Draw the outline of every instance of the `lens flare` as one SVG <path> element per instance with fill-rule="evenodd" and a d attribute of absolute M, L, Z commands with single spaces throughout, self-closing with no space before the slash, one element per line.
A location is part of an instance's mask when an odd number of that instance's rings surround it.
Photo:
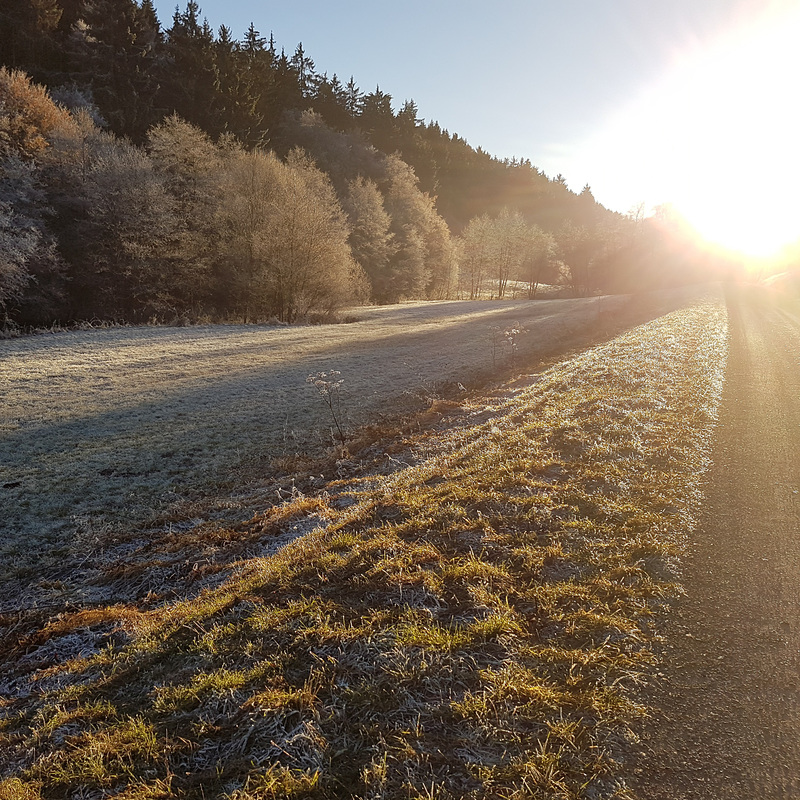
<path fill-rule="evenodd" d="M 795 3 L 737 27 L 709 45 L 678 57 L 668 75 L 608 122 L 607 126 L 590 140 L 582 158 L 584 173 L 596 175 L 593 184 L 597 198 L 613 208 L 623 197 L 640 199 L 652 207 L 669 201 L 708 242 L 755 257 L 768 257 L 800 237 L 800 112 L 795 101 L 797 77 L 800 73 L 800 10 Z M 601 172 L 590 165 L 602 164 Z"/>

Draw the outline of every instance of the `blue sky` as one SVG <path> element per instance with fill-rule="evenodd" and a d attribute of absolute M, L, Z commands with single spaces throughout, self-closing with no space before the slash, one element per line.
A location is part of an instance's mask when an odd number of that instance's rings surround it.
<path fill-rule="evenodd" d="M 702 85 L 703 76 L 729 49 L 742 46 L 742 40 L 768 24 L 770 31 L 786 29 L 785 19 L 800 10 L 800 0 L 497 0 L 491 4 L 472 0 L 405 0 L 404 4 L 361 0 L 272 4 L 255 0 L 199 0 L 203 14 L 215 29 L 224 22 L 240 39 L 251 21 L 264 36 L 274 33 L 278 45 L 291 53 L 300 41 L 320 72 L 335 73 L 345 82 L 352 75 L 364 92 L 379 87 L 393 97 L 395 109 L 407 98 L 416 101 L 422 119 L 433 120 L 495 156 L 528 158 L 548 175 L 563 174 L 576 192 L 588 183 L 600 202 L 623 213 L 641 201 L 649 206 L 674 199 L 677 161 L 658 170 L 658 163 L 689 127 L 711 130 L 724 111 L 690 97 L 684 110 L 681 99 L 695 92 L 694 75 Z M 714 141 L 707 156 L 687 165 L 688 144 L 680 152 L 688 177 L 713 159 Z M 175 0 L 155 0 L 163 26 L 169 28 Z M 768 65 L 773 71 L 792 70 L 796 63 Z M 669 109 L 670 118 L 657 122 L 658 106 Z M 744 112 L 754 99 L 742 99 Z M 737 49 L 730 58 L 742 61 Z M 713 196 L 699 203 L 715 203 Z"/>

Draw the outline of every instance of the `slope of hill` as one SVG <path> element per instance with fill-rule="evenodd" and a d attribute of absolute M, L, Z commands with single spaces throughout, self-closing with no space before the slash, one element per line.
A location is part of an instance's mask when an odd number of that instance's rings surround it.
<path fill-rule="evenodd" d="M 726 318 L 721 299 L 713 294 L 537 372 L 490 404 L 475 398 L 455 424 L 411 448 L 419 463 L 379 475 L 342 479 L 317 496 L 290 493 L 285 502 L 238 525 L 200 528 L 164 542 L 166 548 L 224 548 L 239 539 L 247 544 L 235 569 L 202 589 L 203 563 L 180 595 L 74 609 L 55 618 L 5 615 L 2 791 L 15 797 L 50 797 L 99 792 L 132 797 L 512 797 L 536 793 L 567 798 L 624 796 L 624 761 L 631 722 L 642 712 L 638 687 L 651 663 L 664 605 L 679 591 L 677 562 L 696 519 L 725 366 Z M 309 520 L 312 530 L 278 551 L 260 555 L 252 548 Z M 109 570 L 105 582 L 131 580 L 129 576 Z"/>

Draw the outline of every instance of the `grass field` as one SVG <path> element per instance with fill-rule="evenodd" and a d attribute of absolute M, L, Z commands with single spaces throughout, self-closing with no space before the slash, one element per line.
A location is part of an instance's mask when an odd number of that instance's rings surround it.
<path fill-rule="evenodd" d="M 679 558 L 698 511 L 725 366 L 727 321 L 721 299 L 710 295 L 509 385 L 491 401 L 474 396 L 460 405 L 452 421 L 410 445 L 416 463 L 388 474 L 359 475 L 335 481 L 315 496 L 299 492 L 244 522 L 186 530 L 176 548 L 194 534 L 197 548 L 256 542 L 296 527 L 309 532 L 268 556 L 244 555 L 215 585 L 168 600 L 96 604 L 27 624 L 7 616 L 0 748 L 6 757 L 1 797 L 252 798 L 312 797 L 407 798 L 622 798 L 630 724 L 643 709 L 636 692 L 652 666 L 661 613 L 679 590 Z"/>
<path fill-rule="evenodd" d="M 343 374 L 343 410 L 350 430 L 384 414 L 416 408 L 448 382 L 466 383 L 493 370 L 490 326 L 508 327 L 518 320 L 530 331 L 520 339 L 521 360 L 591 329 L 600 315 L 625 305 L 621 298 L 594 298 L 588 300 L 433 303 L 359 309 L 352 324 L 282 328 L 235 326 L 180 328 L 126 328 L 67 332 L 0 341 L 0 547 L 7 574 L 42 575 L 50 556 L 57 569 L 66 557 L 81 556 L 108 532 L 148 524 L 159 526 L 164 512 L 213 492 L 230 493 L 253 481 L 278 458 L 322 450 L 331 443 L 330 417 L 306 379 L 309 374 L 334 368 Z"/>

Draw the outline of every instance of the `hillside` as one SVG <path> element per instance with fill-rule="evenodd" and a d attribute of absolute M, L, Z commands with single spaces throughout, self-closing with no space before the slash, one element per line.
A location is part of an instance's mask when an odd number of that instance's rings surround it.
<path fill-rule="evenodd" d="M 332 320 L 346 305 L 421 299 L 503 299 L 510 284 L 524 284 L 533 298 L 540 284 L 559 284 L 573 296 L 645 290 L 705 279 L 717 265 L 688 239 L 686 230 L 665 211 L 650 219 L 624 217 L 601 207 L 587 185 L 578 195 L 568 189 L 564 176 L 549 178 L 528 161 L 500 161 L 432 122 L 419 120 L 412 100 L 397 109 L 380 90 L 368 94 L 320 73 L 300 46 L 290 58 L 251 27 L 241 41 L 201 23 L 200 8 L 191 0 L 164 31 L 147 1 L 129 0 L 0 0 L 0 260 L 0 323 L 4 332 L 89 320 L 169 323 Z"/>
<path fill-rule="evenodd" d="M 280 43 L 258 31 L 258 19 L 239 40 L 228 27 L 215 31 L 205 25 L 201 6 L 191 0 L 169 20 L 159 20 L 148 0 L 138 3 L 133 0 L 47 0 L 35 3 L 1 0 L 0 5 L 0 65 L 23 70 L 50 89 L 72 86 L 72 102 L 77 102 L 76 91 L 92 102 L 113 132 L 142 144 L 149 129 L 174 112 L 215 138 L 230 133 L 249 148 L 267 145 L 285 155 L 297 142 L 292 115 L 312 108 L 331 129 L 346 133 L 354 142 L 361 136 L 384 154 L 398 153 L 415 171 L 423 191 L 438 198 L 440 212 L 457 233 L 473 218 L 483 213 L 495 214 L 513 201 L 531 220 L 554 223 L 580 206 L 562 180 L 550 180 L 530 164 L 498 160 L 432 121 L 419 120 L 413 99 L 399 106 L 382 91 L 363 92 L 352 77 L 347 83 L 329 74 L 297 43 Z"/>
<path fill-rule="evenodd" d="M 679 592 L 677 563 L 696 518 L 725 364 L 727 319 L 719 296 L 684 299 L 677 311 L 650 309 L 653 320 L 532 373 L 494 395 L 453 403 L 434 430 L 406 438 L 405 448 L 380 443 L 393 467 L 387 473 L 354 470 L 313 491 L 290 488 L 284 500 L 237 524 L 207 523 L 162 537 L 139 563 L 123 548 L 91 585 L 109 590 L 109 601 L 52 613 L 5 614 L 4 720 L 0 744 L 7 755 L 1 790 L 13 797 L 63 797 L 80 790 L 140 797 L 489 797 L 514 797 L 523 792 L 568 798 L 624 796 L 629 727 L 640 713 L 640 684 L 650 667 L 664 605 Z M 146 594 L 148 570 L 171 552 L 194 567 L 174 584 L 176 595 Z M 134 582 L 143 592 L 136 601 L 115 602 L 113 592 Z M 213 553 L 239 553 L 234 564 L 214 566 Z"/>

